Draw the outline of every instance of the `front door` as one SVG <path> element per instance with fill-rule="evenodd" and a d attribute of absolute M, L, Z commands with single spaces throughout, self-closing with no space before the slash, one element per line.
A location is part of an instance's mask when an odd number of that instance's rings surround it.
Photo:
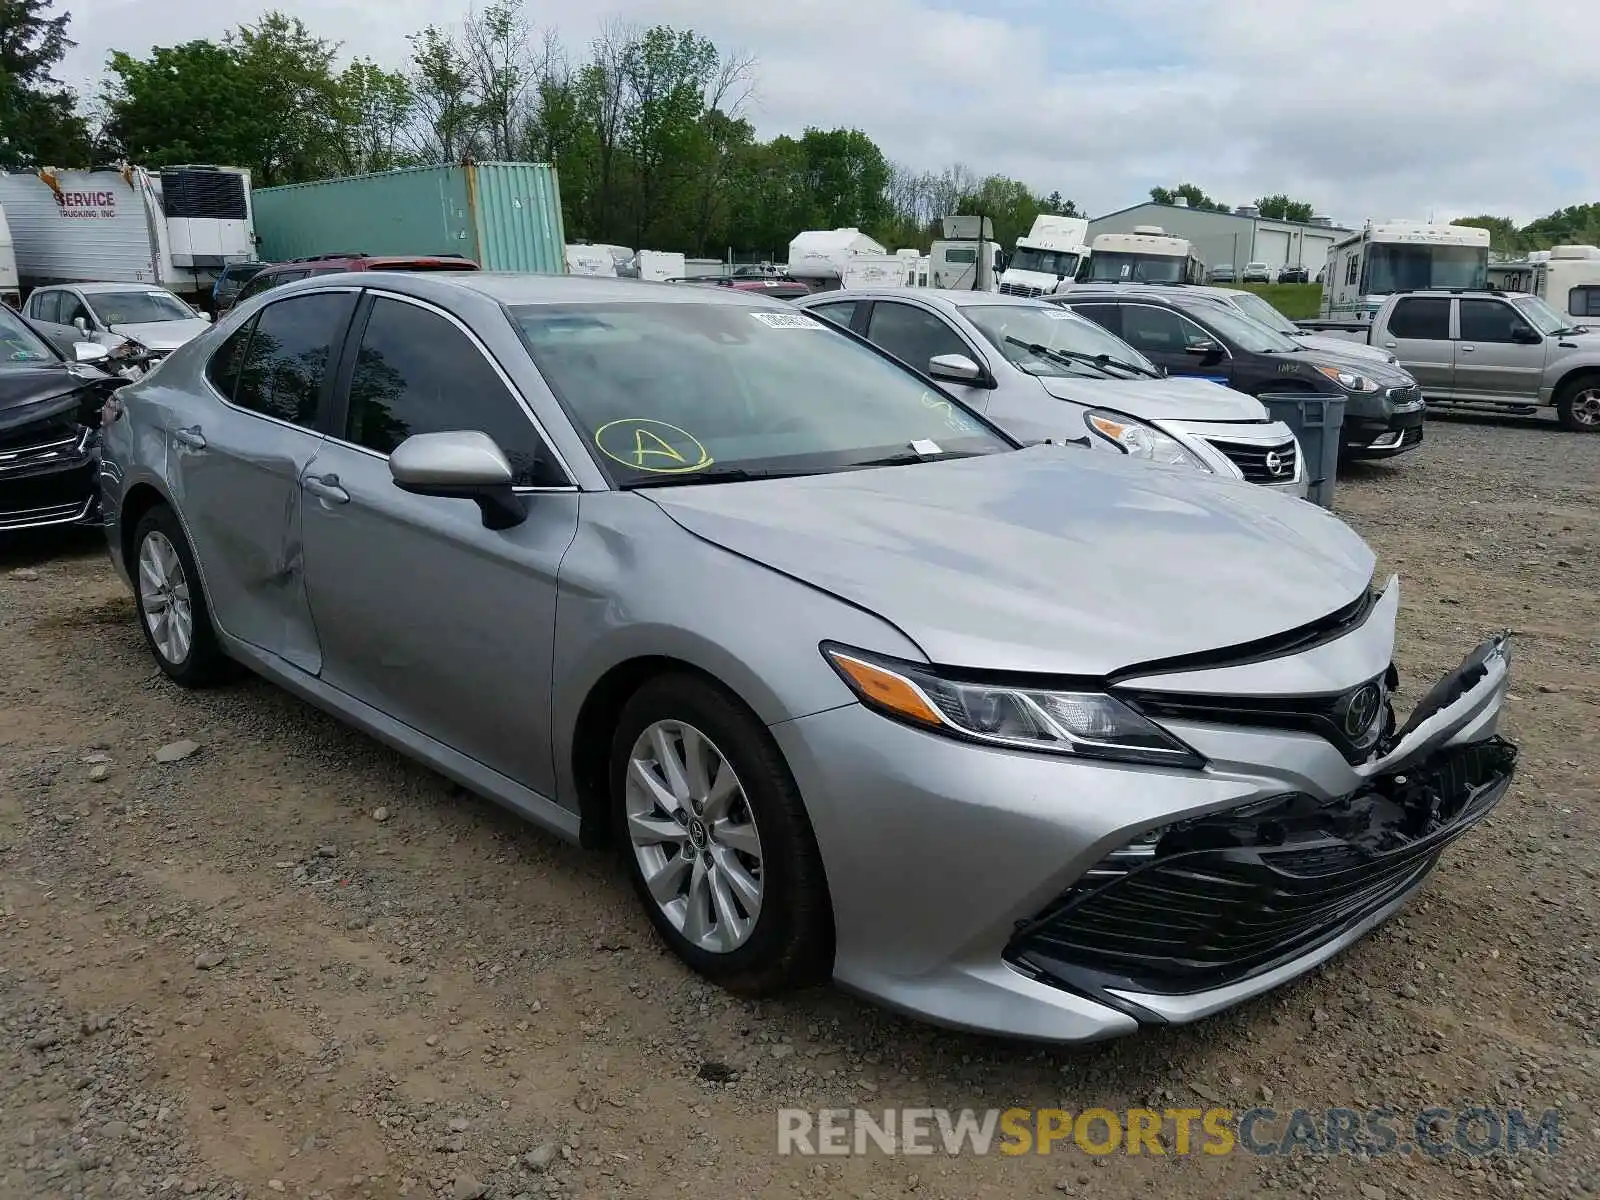
<path fill-rule="evenodd" d="M 551 680 L 558 566 L 576 531 L 579 496 L 556 469 L 524 407 L 486 352 L 451 316 L 418 303 L 377 293 L 357 321 L 359 346 L 335 412 L 337 427 L 306 477 L 304 537 L 309 595 L 324 653 L 323 681 L 546 797 L 555 794 L 550 734 Z M 504 450 L 529 501 L 527 521 L 506 531 L 487 530 L 473 501 L 411 495 L 392 484 L 387 454 L 412 434 L 455 430 L 484 431 Z"/>
<path fill-rule="evenodd" d="M 1500 299 L 1459 299 L 1458 334 L 1455 344 L 1455 398 L 1538 403 L 1547 352 L 1546 339 L 1509 303 Z"/>
<path fill-rule="evenodd" d="M 166 414 L 169 461 L 177 505 L 185 520 L 216 619 L 225 632 L 315 675 L 322 661 L 307 600 L 301 539 L 301 478 L 315 462 L 324 439 L 315 429 L 330 386 L 329 365 L 354 311 L 356 292 L 348 289 L 289 297 L 268 306 L 221 344 L 206 367 L 206 380 L 224 402 L 176 403 Z"/>
<path fill-rule="evenodd" d="M 870 303 L 870 312 L 856 320 L 866 322 L 862 332 L 871 342 L 922 374 L 927 374 L 932 358 L 942 355 L 961 355 L 983 366 L 985 357 L 938 314 L 917 304 L 883 300 L 877 300 Z M 989 407 L 991 389 L 941 381 L 940 386 L 977 411 L 984 412 Z"/>
<path fill-rule="evenodd" d="M 1195 377 L 1225 385 L 1232 383 L 1232 358 L 1215 335 L 1183 315 L 1167 308 L 1141 303 L 1124 303 L 1119 306 L 1122 338 L 1160 366 L 1165 367 L 1170 375 Z M 1191 348 L 1209 344 L 1216 349 L 1208 356 L 1189 352 Z"/>
<path fill-rule="evenodd" d="M 1402 366 L 1416 378 L 1425 397 L 1451 398 L 1457 386 L 1455 344 L 1451 337 L 1451 298 L 1441 296 L 1413 296 L 1398 299 L 1383 330 L 1375 330 L 1373 336 L 1377 346 L 1394 354 Z"/>

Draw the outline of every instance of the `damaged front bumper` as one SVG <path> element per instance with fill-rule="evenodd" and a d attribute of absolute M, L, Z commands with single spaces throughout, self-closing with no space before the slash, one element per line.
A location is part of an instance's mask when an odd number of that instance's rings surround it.
<path fill-rule="evenodd" d="M 53 526 L 94 523 L 98 509 L 98 436 L 94 429 L 69 420 L 42 423 L 0 433 L 0 534 Z"/>

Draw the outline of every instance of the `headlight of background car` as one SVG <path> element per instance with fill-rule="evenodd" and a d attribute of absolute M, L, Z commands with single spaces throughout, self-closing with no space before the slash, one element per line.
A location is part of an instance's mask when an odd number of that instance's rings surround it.
<path fill-rule="evenodd" d="M 1184 743 L 1118 699 L 1106 693 L 1065 691 L 965 681 L 946 677 L 926 667 L 825 643 L 821 650 L 862 703 L 890 717 L 933 732 L 982 743 L 1084 757 L 1199 768 L 1205 761 Z"/>
<path fill-rule="evenodd" d="M 1318 364 L 1315 369 L 1326 377 L 1334 381 L 1347 390 L 1362 393 L 1369 393 L 1381 390 L 1377 383 L 1345 368 Z"/>
<path fill-rule="evenodd" d="M 1146 461 L 1185 466 L 1209 472 L 1210 468 L 1175 438 L 1152 426 L 1122 415 L 1102 410 L 1091 410 L 1085 414 L 1085 420 L 1092 434 L 1132 457 Z"/>

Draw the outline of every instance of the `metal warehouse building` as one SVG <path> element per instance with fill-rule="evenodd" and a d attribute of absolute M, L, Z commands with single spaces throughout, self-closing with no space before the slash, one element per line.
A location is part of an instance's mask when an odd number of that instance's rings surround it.
<path fill-rule="evenodd" d="M 1239 271 L 1248 262 L 1264 262 L 1274 270 L 1283 265 L 1306 266 L 1312 279 L 1325 266 L 1329 247 L 1350 230 L 1334 225 L 1331 218 L 1318 215 L 1309 223 L 1264 219 L 1254 206 L 1241 206 L 1230 214 L 1193 209 L 1186 204 L 1168 205 L 1146 202 L 1089 221 L 1089 239 L 1101 233 L 1131 233 L 1139 226 L 1160 226 L 1165 233 L 1190 240 L 1208 267 L 1231 263 Z"/>

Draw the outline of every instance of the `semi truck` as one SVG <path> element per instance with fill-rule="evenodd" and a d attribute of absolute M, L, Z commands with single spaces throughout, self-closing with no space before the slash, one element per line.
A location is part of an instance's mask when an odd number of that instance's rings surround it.
<path fill-rule="evenodd" d="M 1387 297 L 1398 292 L 1425 289 L 1485 289 L 1488 282 L 1489 232 L 1481 228 L 1400 220 L 1379 223 L 1367 222 L 1362 229 L 1349 234 L 1331 246 L 1324 277 L 1320 317 L 1316 324 L 1301 322 L 1309 328 L 1322 328 L 1345 324 L 1369 324 Z"/>
<path fill-rule="evenodd" d="M 225 265 L 256 258 L 249 172 L 238 167 L 178 166 L 151 172 L 133 164 L 108 170 L 72 171 L 46 167 L 37 171 L 0 174 L 0 206 L 5 209 L 15 256 L 19 291 L 24 296 L 37 285 L 100 282 L 159 285 L 192 301 L 204 302 Z"/>
<path fill-rule="evenodd" d="M 1053 294 L 1062 290 L 1076 279 L 1080 266 L 1089 256 L 1087 219 L 1043 214 L 1037 216 L 1029 232 L 1017 239 L 1013 253 L 999 281 L 999 291 L 1006 294 L 1031 297 Z"/>
<path fill-rule="evenodd" d="M 1188 239 L 1168 235 L 1161 226 L 1137 225 L 1132 233 L 1101 233 L 1092 240 L 1087 267 L 1079 271 L 1079 281 L 1097 283 L 1129 282 L 1202 284 L 1207 282 L 1206 264 Z"/>

